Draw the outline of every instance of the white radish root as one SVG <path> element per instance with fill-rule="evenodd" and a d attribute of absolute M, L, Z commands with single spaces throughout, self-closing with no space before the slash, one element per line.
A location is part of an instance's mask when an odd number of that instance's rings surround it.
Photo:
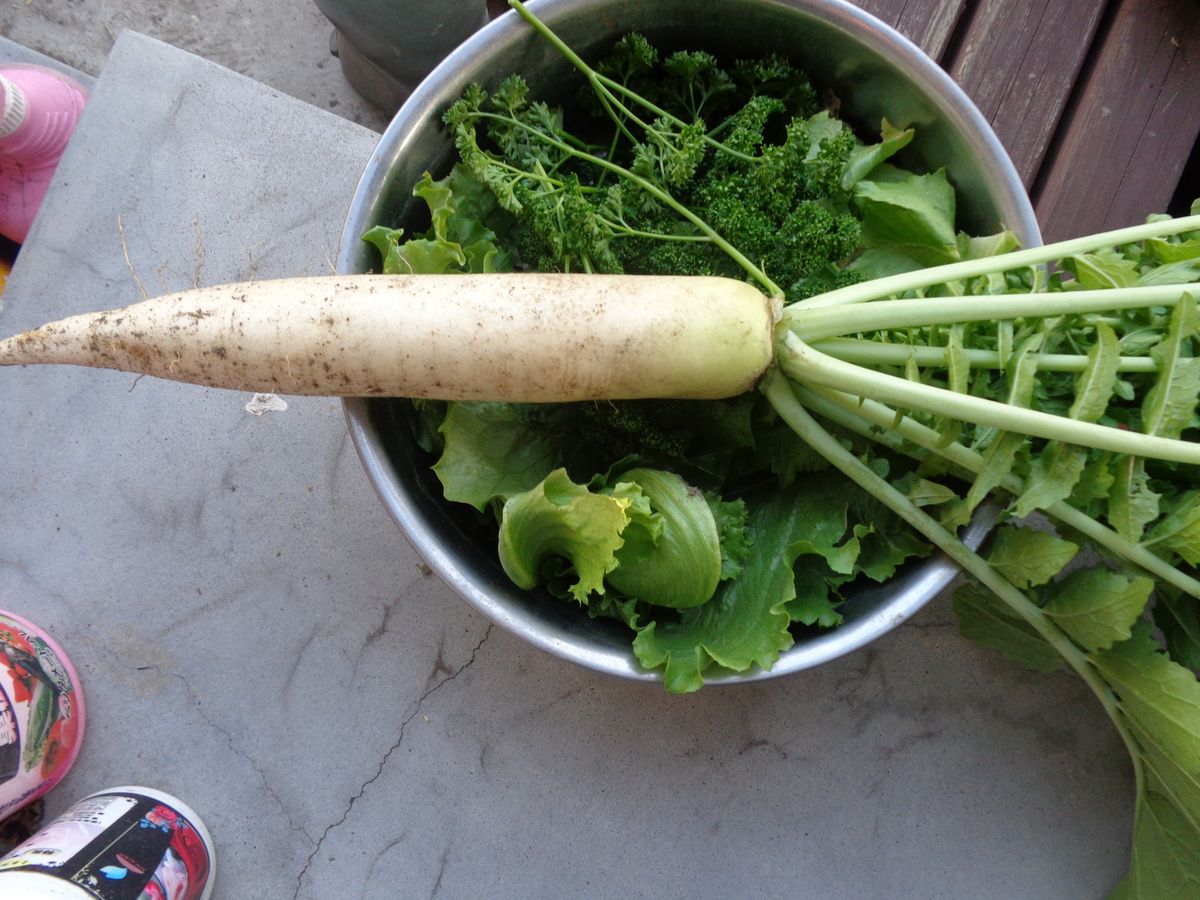
<path fill-rule="evenodd" d="M 391 396 L 451 400 L 539 402 L 658 397 L 708 399 L 732 396 L 754 387 L 773 358 L 773 329 L 779 306 L 748 284 L 725 278 L 528 274 L 390 276 L 376 275 L 321 276 L 223 285 L 165 295 L 120 309 L 71 317 L 0 341 L 0 365 L 67 364 L 115 369 L 208 386 L 263 393 L 338 396 Z"/>

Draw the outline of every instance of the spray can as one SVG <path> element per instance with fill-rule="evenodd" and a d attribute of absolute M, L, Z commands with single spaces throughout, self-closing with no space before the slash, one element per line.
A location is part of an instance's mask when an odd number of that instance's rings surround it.
<path fill-rule="evenodd" d="M 89 795 L 78 802 L 0 860 L 0 897 L 28 900 L 202 900 L 208 900 L 213 888 L 215 856 L 211 837 L 198 815 L 178 799 L 155 789 L 137 786 L 120 786 Z"/>
<path fill-rule="evenodd" d="M 68 657 L 46 632 L 17 615 L 0 610 L 0 820 L 40 797 L 61 781 L 76 760 L 82 742 L 85 722 L 85 707 L 78 677 Z"/>

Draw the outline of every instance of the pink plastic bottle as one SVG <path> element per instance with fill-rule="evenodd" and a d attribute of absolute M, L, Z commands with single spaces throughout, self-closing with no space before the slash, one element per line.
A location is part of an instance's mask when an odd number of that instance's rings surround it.
<path fill-rule="evenodd" d="M 36 213 L 47 191 L 53 174 L 88 99 L 88 91 L 69 77 L 44 67 L 29 65 L 0 66 L 0 233 L 18 243 L 23 243 Z"/>

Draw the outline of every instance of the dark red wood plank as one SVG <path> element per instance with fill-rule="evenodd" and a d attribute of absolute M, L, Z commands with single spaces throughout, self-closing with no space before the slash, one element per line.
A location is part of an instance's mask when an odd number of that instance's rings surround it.
<path fill-rule="evenodd" d="M 892 26 L 919 46 L 934 59 L 940 60 L 944 54 L 956 27 L 967 6 L 966 0 L 852 0 L 856 5 Z"/>
<path fill-rule="evenodd" d="M 1036 189 L 1035 204 L 1045 240 L 1052 240 L 1142 221 L 1148 214 L 1166 210 L 1200 130 L 1200 15 L 1194 2 L 1152 2 L 1148 0 L 1123 0 L 1068 113 Z"/>
<path fill-rule="evenodd" d="M 940 59 L 948 45 L 955 28 L 967 4 L 967 0 L 850 0 L 857 6 L 869 12 L 894 27 L 936 59 Z M 508 9 L 507 0 L 487 0 L 488 12 L 493 18 Z"/>
<path fill-rule="evenodd" d="M 1008 151 L 1027 188 L 1033 184 L 1107 6 L 1106 0 L 1066 0 L 1051 4 L 1041 0 L 982 0 L 966 22 L 952 59 L 945 60 L 948 71 L 976 103 Z"/>

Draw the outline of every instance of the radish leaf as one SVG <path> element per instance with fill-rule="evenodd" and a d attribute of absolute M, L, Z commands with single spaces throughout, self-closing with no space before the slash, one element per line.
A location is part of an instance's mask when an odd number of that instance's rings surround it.
<path fill-rule="evenodd" d="M 1035 671 L 1046 673 L 1057 671 L 1062 666 L 1062 659 L 1057 651 L 1026 622 L 1014 614 L 988 590 L 973 582 L 968 582 L 957 588 L 952 597 L 952 605 L 962 634 L 977 643 L 999 652 L 1009 659 Z"/>
<path fill-rule="evenodd" d="M 1134 623 L 1139 620 L 1153 588 L 1152 580 L 1143 576 L 1130 577 L 1100 568 L 1077 570 L 1045 591 L 1050 598 L 1043 609 L 1076 643 L 1090 651 L 1103 650 L 1128 638 Z"/>
<path fill-rule="evenodd" d="M 1004 526 L 997 530 L 987 561 L 1017 587 L 1022 589 L 1047 583 L 1063 569 L 1078 553 L 1078 545 L 1048 532 L 1024 527 Z"/>

